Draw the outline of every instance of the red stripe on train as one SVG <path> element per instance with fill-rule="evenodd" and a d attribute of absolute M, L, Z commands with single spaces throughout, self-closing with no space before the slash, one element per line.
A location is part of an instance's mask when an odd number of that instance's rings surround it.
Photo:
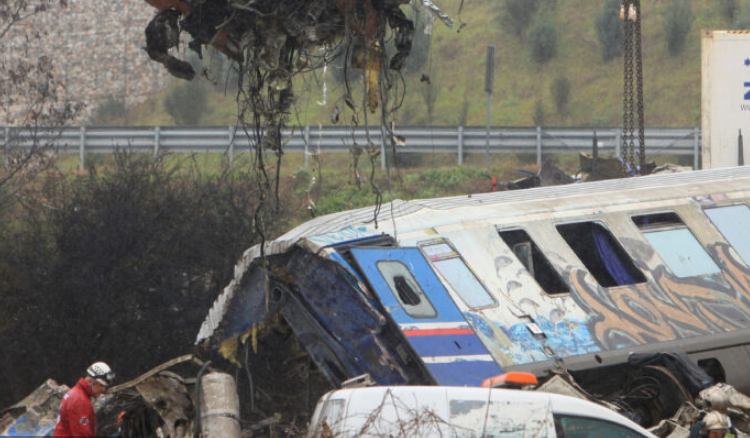
<path fill-rule="evenodd" d="M 468 329 L 429 329 L 425 330 L 403 330 L 404 335 L 408 337 L 427 336 L 450 335 L 468 335 L 475 334 L 474 330 Z"/>

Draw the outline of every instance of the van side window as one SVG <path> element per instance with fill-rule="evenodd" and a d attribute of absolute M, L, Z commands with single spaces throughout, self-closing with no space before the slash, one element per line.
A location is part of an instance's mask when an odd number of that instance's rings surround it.
<path fill-rule="evenodd" d="M 418 245 L 431 264 L 450 285 L 468 306 L 473 309 L 496 305 L 495 301 L 461 257 L 445 239 L 438 239 L 427 242 L 422 242 Z"/>
<path fill-rule="evenodd" d="M 334 436 L 341 429 L 345 405 L 345 399 L 328 399 L 325 402 L 321 410 L 313 432 L 308 438 L 318 438 Z"/>
<path fill-rule="evenodd" d="M 600 285 L 605 288 L 642 283 L 646 281 L 645 277 L 636 267 L 633 262 L 619 243 L 609 231 L 599 222 L 583 222 L 569 224 L 557 225 L 558 231 L 588 270 L 595 278 Z"/>
<path fill-rule="evenodd" d="M 746 265 L 750 266 L 750 232 L 750 208 L 746 205 L 742 204 L 732 206 L 712 208 L 704 210 L 705 213 L 731 246 L 736 250 Z"/>
<path fill-rule="evenodd" d="M 503 241 L 508 245 L 519 260 L 526 268 L 545 292 L 552 295 L 570 292 L 568 286 L 564 283 L 559 274 L 552 266 L 536 244 L 524 230 L 510 230 L 508 231 L 500 231 L 499 234 Z"/>
<path fill-rule="evenodd" d="M 645 438 L 645 436 L 638 432 L 627 428 L 621 425 L 598 419 L 554 414 L 554 419 L 557 438 L 585 438 L 596 437 L 619 438 Z"/>
<path fill-rule="evenodd" d="M 377 263 L 377 268 L 387 283 L 390 289 L 405 311 L 408 315 L 414 318 L 432 318 L 436 316 L 437 312 L 422 290 L 417 281 L 409 270 L 403 263 L 396 261 L 381 261 Z"/>
<path fill-rule="evenodd" d="M 640 229 L 646 239 L 656 251 L 672 273 L 680 278 L 711 275 L 720 273 L 720 269 L 678 215 L 674 213 L 658 213 L 660 214 L 634 216 L 633 221 Z"/>

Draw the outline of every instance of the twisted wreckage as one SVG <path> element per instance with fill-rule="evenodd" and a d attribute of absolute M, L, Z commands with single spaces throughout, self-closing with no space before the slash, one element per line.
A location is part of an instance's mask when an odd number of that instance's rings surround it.
<path fill-rule="evenodd" d="M 204 46 L 212 46 L 237 63 L 240 74 L 240 84 L 251 98 L 247 111 L 267 123 L 269 135 L 259 142 L 274 149 L 281 148 L 279 132 L 293 102 L 292 79 L 296 74 L 325 66 L 337 56 L 345 56 L 345 68 L 353 68 L 365 71 L 366 106 L 372 112 L 385 101 L 391 85 L 383 85 L 382 79 L 390 70 L 401 71 L 411 50 L 416 26 L 401 9 L 413 0 L 145 0 L 160 10 L 146 28 L 146 51 L 152 59 L 163 64 L 173 76 L 191 81 L 196 73 L 191 65 L 172 54 L 180 42 L 180 34 L 184 32 L 190 35 L 188 46 L 202 58 Z M 414 4 L 435 15 L 447 25 L 452 27 L 453 21 L 429 0 L 415 0 Z M 344 97 L 347 105 L 356 110 L 352 97 Z M 394 49 L 386 51 L 387 41 L 392 41 Z"/>
<path fill-rule="evenodd" d="M 568 371 L 580 386 L 599 399 L 621 406 L 642 424 L 651 425 L 674 414 L 682 402 L 690 401 L 712 381 L 727 382 L 743 392 L 750 390 L 750 244 L 750 168 L 729 168 L 440 199 L 389 203 L 375 216 L 371 208 L 319 217 L 260 247 L 250 248 L 236 269 L 236 277 L 216 301 L 196 338 L 199 351 L 219 352 L 230 359 L 258 324 L 280 313 L 333 387 L 362 374 L 378 385 L 479 385 L 486 377 L 509 371 L 529 371 L 544 379 Z M 648 358 L 648 353 L 673 352 L 689 358 L 688 371 L 681 371 L 671 356 Z"/>

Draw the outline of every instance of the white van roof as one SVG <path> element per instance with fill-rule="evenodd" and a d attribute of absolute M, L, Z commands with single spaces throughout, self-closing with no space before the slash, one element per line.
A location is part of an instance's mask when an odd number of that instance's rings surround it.
<path fill-rule="evenodd" d="M 448 424 L 453 428 L 466 428 L 466 436 L 477 436 L 477 427 L 482 428 L 487 420 L 487 428 L 501 428 L 504 433 L 515 430 L 522 430 L 535 436 L 553 436 L 554 427 L 550 413 L 575 417 L 588 417 L 620 425 L 649 437 L 654 436 L 635 423 L 605 407 L 589 401 L 551 393 L 493 388 L 430 386 L 400 386 L 396 387 L 372 387 L 335 390 L 322 397 L 312 421 L 309 436 L 317 435 L 316 429 L 323 416 L 335 436 L 413 436 L 415 433 L 403 433 L 405 429 L 418 424 L 420 436 L 454 436 L 456 432 L 446 435 Z M 503 409 L 486 412 L 487 401 L 504 405 Z M 391 430 L 396 428 L 401 432 L 394 435 Z M 502 411 L 505 415 L 499 416 L 496 411 Z"/>

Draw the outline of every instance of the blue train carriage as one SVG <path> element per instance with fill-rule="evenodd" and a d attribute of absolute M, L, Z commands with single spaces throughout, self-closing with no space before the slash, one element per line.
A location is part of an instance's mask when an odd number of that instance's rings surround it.
<path fill-rule="evenodd" d="M 530 371 L 542 377 L 564 367 L 590 392 L 613 398 L 645 391 L 644 383 L 658 381 L 664 393 L 685 392 L 670 374 L 655 369 L 636 375 L 626 362 L 631 353 L 674 352 L 686 354 L 714 377 L 747 392 L 750 388 L 750 175 L 750 168 L 729 168 L 429 200 L 385 203 L 376 218 L 372 207 L 320 217 L 294 229 L 262 248 L 250 248 L 236 269 L 236 277 L 216 301 L 198 335 L 198 346 L 232 355 L 239 339 L 272 314 L 281 313 L 325 376 L 336 386 L 352 377 L 367 374 L 380 385 L 423 384 L 478 386 L 484 378 L 506 371 Z"/>

